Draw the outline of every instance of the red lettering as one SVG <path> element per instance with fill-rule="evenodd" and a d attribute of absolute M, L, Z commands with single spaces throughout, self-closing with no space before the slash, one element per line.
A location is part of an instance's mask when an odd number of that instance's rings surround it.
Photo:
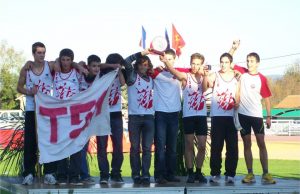
<path fill-rule="evenodd" d="M 80 118 L 80 113 L 88 112 L 88 113 L 85 118 L 85 122 L 84 126 L 74 130 L 70 132 L 69 136 L 73 139 L 79 136 L 82 131 L 88 126 L 93 115 L 93 111 L 92 113 L 91 110 L 95 105 L 96 102 L 94 101 L 90 101 L 90 102 L 83 104 L 74 105 L 70 107 L 71 115 L 71 125 L 79 125 L 82 121 Z"/>
<path fill-rule="evenodd" d="M 58 108 L 51 108 L 39 107 L 39 110 L 41 115 L 50 117 L 51 132 L 50 137 L 50 142 L 52 143 L 56 143 L 57 141 L 57 135 L 58 127 L 57 120 L 57 116 L 67 114 L 67 109 L 66 107 Z"/>
<path fill-rule="evenodd" d="M 97 101 L 96 104 L 96 115 L 97 117 L 100 113 L 101 115 L 101 111 L 103 103 L 104 100 L 107 92 L 107 90 L 103 92 L 103 93 Z"/>

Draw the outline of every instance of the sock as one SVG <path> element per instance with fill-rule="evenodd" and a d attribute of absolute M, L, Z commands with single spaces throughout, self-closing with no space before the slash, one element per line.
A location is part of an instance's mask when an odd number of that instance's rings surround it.
<path fill-rule="evenodd" d="M 197 174 L 201 174 L 201 168 L 196 168 L 196 172 Z"/>
<path fill-rule="evenodd" d="M 252 169 L 248 169 L 248 173 L 253 173 L 253 170 Z"/>
<path fill-rule="evenodd" d="M 263 169 L 263 173 L 264 175 L 268 173 L 268 169 Z"/>
<path fill-rule="evenodd" d="M 193 168 L 189 168 L 187 169 L 188 173 L 189 174 L 193 174 Z"/>

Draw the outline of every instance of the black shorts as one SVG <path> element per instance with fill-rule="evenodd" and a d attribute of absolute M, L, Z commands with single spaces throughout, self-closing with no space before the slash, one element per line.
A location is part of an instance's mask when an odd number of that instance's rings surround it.
<path fill-rule="evenodd" d="M 265 134 L 264 129 L 264 127 L 263 118 L 258 117 L 254 117 L 241 114 L 238 114 L 239 118 L 239 121 L 242 128 L 241 132 L 241 136 L 250 135 L 251 133 L 251 127 L 253 130 L 255 135 L 256 134 Z"/>
<path fill-rule="evenodd" d="M 195 134 L 198 136 L 206 136 L 207 134 L 208 129 L 207 122 L 207 117 L 205 116 L 191 116 L 189 117 L 183 117 L 183 121 L 184 133 L 187 134 Z"/>

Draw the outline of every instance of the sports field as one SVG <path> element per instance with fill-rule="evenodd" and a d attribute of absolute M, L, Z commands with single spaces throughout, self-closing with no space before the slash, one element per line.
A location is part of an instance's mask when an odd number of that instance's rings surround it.
<path fill-rule="evenodd" d="M 287 178 L 300 179 L 300 136 L 285 137 L 287 136 L 266 136 L 267 147 L 270 160 L 269 161 L 269 170 L 273 175 L 274 177 L 283 178 Z M 259 175 L 262 174 L 262 171 L 259 159 L 259 154 L 257 146 L 254 137 L 253 140 L 252 149 L 253 151 L 254 165 L 253 169 L 255 174 Z M 239 152 L 240 158 L 238 163 L 237 174 L 247 174 L 243 153 L 243 145 L 241 141 L 239 141 Z M 93 157 L 88 157 L 89 162 L 90 166 L 90 171 L 92 176 L 99 176 L 99 172 L 97 164 L 97 159 L 95 155 L 91 156 Z M 124 156 L 124 160 L 122 168 L 122 176 L 130 176 L 131 171 L 130 166 L 129 158 L 129 154 L 125 152 Z M 203 167 L 203 171 L 205 175 L 209 175 L 210 170 L 209 165 L 209 159 L 207 156 Z M 153 165 L 154 167 L 153 156 L 152 158 L 151 169 L 150 173 L 153 175 Z M 9 175 L 15 176 L 15 172 L 5 172 Z M 2 162 L 0 165 L 0 171 L 4 164 Z M 111 154 L 109 154 L 109 160 L 111 160 Z M 225 156 L 225 147 L 223 153 Z M 209 148 L 208 151 L 208 157 L 209 155 Z M 221 171 L 224 172 L 224 170 Z"/>

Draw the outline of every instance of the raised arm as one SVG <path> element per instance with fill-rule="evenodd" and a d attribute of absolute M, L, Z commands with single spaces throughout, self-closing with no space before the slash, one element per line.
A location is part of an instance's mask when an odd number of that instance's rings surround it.
<path fill-rule="evenodd" d="M 125 79 L 123 74 L 121 70 L 123 69 L 119 68 L 118 75 L 121 87 L 122 86 L 126 85 L 125 84 Z"/>
<path fill-rule="evenodd" d="M 187 74 L 182 72 L 177 71 L 169 62 L 167 59 L 163 57 L 161 60 L 162 60 L 162 63 L 163 61 L 165 65 L 170 72 L 172 74 L 179 80 L 181 81 L 186 80 L 187 80 Z"/>
<path fill-rule="evenodd" d="M 234 40 L 230 49 L 228 53 L 233 56 L 235 52 L 238 48 L 240 44 L 240 40 Z"/>

